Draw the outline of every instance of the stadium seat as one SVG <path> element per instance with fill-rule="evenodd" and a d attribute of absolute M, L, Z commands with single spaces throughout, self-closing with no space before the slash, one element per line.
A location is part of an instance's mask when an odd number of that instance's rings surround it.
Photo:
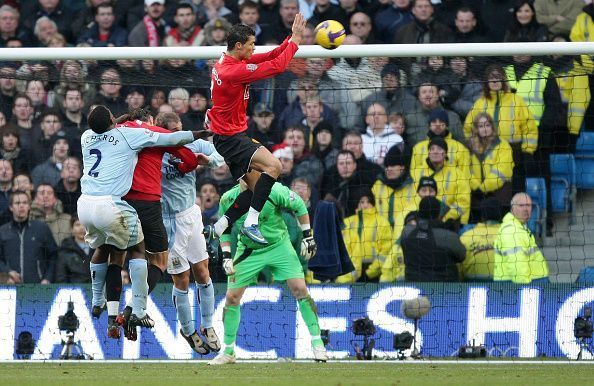
<path fill-rule="evenodd" d="M 552 209 L 554 213 L 570 212 L 573 210 L 573 206 L 575 202 L 576 192 L 576 172 L 575 159 L 572 154 L 550 154 L 550 161 L 551 185 L 551 193 Z"/>
<path fill-rule="evenodd" d="M 577 141 L 576 146 L 575 160 L 576 162 L 576 182 L 577 188 L 586 189 L 594 189 L 594 132 L 582 131 Z"/>
<path fill-rule="evenodd" d="M 532 206 L 532 213 L 527 225 L 531 232 L 541 239 L 544 235 L 546 227 L 546 205 L 547 197 L 546 184 L 544 178 L 526 178 L 526 193 L 531 197 L 533 205 Z"/>
<path fill-rule="evenodd" d="M 583 267 L 580 271 L 580 273 L 576 281 L 578 283 L 585 283 L 594 284 L 594 267 Z"/>

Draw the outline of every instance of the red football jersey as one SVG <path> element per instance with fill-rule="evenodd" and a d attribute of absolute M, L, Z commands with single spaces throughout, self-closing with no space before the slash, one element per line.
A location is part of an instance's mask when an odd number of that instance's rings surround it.
<path fill-rule="evenodd" d="M 164 153 L 171 153 L 183 161 L 179 166 L 180 171 L 186 173 L 192 171 L 197 167 L 198 163 L 197 158 L 191 150 L 182 146 L 175 147 L 149 147 L 140 151 L 134 172 L 132 185 L 129 191 L 123 198 L 126 199 L 152 201 L 160 201 L 162 190 L 161 184 L 162 172 L 162 161 Z M 157 126 L 150 126 L 140 121 L 128 121 L 116 126 L 124 126 L 130 128 L 136 128 L 147 129 L 161 133 L 171 133 L 171 131 L 165 129 Z"/>
<path fill-rule="evenodd" d="M 247 121 L 246 110 L 249 98 L 249 83 L 270 77 L 284 72 L 298 49 L 298 46 L 287 38 L 281 45 L 268 53 L 256 54 L 252 55 L 250 59 L 242 61 L 236 59 L 224 53 L 214 66 L 211 75 L 211 98 L 214 106 L 206 112 L 206 124 L 214 134 L 229 136 L 245 131 L 247 127 Z"/>

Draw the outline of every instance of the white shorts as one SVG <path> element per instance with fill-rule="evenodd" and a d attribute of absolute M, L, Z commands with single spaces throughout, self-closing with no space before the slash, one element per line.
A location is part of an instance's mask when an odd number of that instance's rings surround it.
<path fill-rule="evenodd" d="M 190 269 L 190 264 L 195 264 L 208 258 L 205 239 L 203 235 L 203 227 L 201 211 L 197 204 L 180 213 L 176 214 L 175 218 L 165 216 L 163 220 L 168 233 L 169 247 L 168 267 L 166 271 L 170 274 L 178 274 L 186 271 Z"/>
<path fill-rule="evenodd" d="M 114 246 L 119 249 L 124 250 L 135 245 L 143 241 L 144 237 L 139 219 L 134 208 L 124 201 L 117 197 L 111 196 L 91 196 L 82 194 L 79 198 L 77 208 L 79 220 L 85 226 L 86 232 L 85 239 L 93 249 L 105 244 Z"/>

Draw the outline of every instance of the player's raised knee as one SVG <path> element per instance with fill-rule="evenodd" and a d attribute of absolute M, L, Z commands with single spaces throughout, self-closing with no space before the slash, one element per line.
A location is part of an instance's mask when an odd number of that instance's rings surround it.
<path fill-rule="evenodd" d="M 276 158 L 272 158 L 269 165 L 268 164 L 264 171 L 266 173 L 275 179 L 277 179 L 280 175 L 282 168 L 282 166 L 280 160 Z"/>

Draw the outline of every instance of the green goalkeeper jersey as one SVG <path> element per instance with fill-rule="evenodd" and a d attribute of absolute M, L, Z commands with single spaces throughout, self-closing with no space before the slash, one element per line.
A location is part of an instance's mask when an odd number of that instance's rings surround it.
<path fill-rule="evenodd" d="M 265 248 L 269 248 L 284 240 L 288 235 L 288 229 L 283 219 L 281 210 L 285 208 L 294 212 L 297 217 L 309 214 L 304 202 L 299 195 L 280 183 L 276 182 L 272 187 L 270 195 L 259 216 L 259 224 L 261 232 L 268 242 L 268 245 L 261 245 L 251 241 L 243 235 L 239 236 L 239 241 L 247 247 L 254 250 Z M 240 186 L 236 185 L 228 191 L 221 197 L 219 207 L 219 215 L 223 215 L 226 211 L 233 203 L 235 199 L 240 193 Z M 224 234 L 221 238 L 221 242 L 230 241 L 231 235 Z M 239 219 L 235 224 L 242 224 L 247 214 Z"/>

